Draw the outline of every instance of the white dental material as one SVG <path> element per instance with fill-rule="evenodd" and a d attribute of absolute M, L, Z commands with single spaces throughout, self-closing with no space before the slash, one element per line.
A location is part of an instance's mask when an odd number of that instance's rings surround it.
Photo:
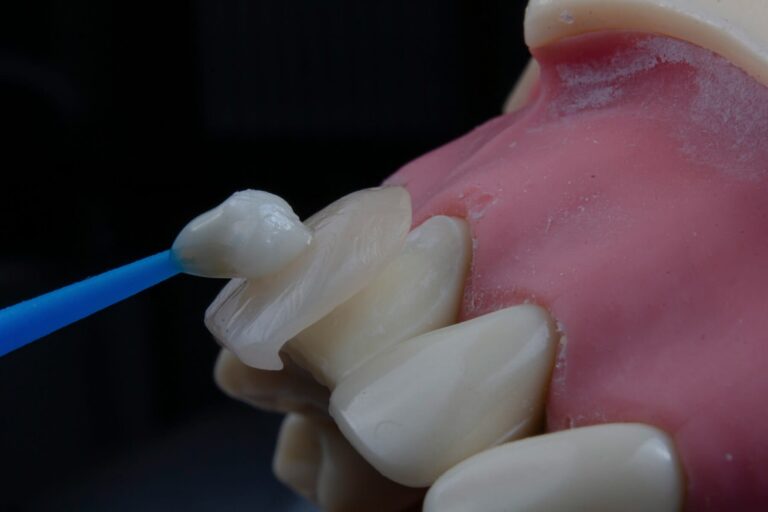
<path fill-rule="evenodd" d="M 282 198 L 265 192 L 249 190 L 236 193 L 218 207 L 196 218 L 181 231 L 171 249 L 140 260 L 20 303 L 0 310 L 0 356 L 12 351 L 182 272 L 208 277 L 239 277 L 256 278 L 275 272 L 292 261 L 310 245 L 312 235 Z"/>
<path fill-rule="evenodd" d="M 275 272 L 294 259 L 308 247 L 312 238 L 310 230 L 302 223 L 286 201 L 275 195 L 264 191 L 246 190 L 234 194 L 219 206 L 199 216 L 186 225 L 175 240 L 172 250 L 186 273 L 208 277 L 227 277 L 258 278 Z"/>

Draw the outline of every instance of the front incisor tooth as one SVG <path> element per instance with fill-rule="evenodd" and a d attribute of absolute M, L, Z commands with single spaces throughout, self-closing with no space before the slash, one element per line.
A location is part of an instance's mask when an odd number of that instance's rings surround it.
<path fill-rule="evenodd" d="M 536 511 L 559 512 L 679 512 L 683 498 L 683 476 L 672 442 L 666 434 L 653 427 L 636 424 L 607 424 L 568 430 L 509 443 L 478 454 L 457 465 L 438 479 L 428 493 L 424 506 L 424 512 L 460 512 L 481 510 L 485 512 L 529 512 Z"/>
<path fill-rule="evenodd" d="M 557 335 L 548 313 L 536 305 L 521 305 L 502 310 L 411 339 L 374 358 L 342 380 L 332 393 L 330 411 L 343 433 L 363 456 L 384 475 L 402 484 L 415 487 L 428 486 L 447 469 L 473 454 L 504 441 L 528 435 L 538 428 L 542 419 L 545 395 L 553 364 Z"/>
<path fill-rule="evenodd" d="M 472 251 L 469 229 L 464 219 L 436 216 L 428 220 L 409 234 L 402 252 L 372 283 L 321 320 L 302 332 L 285 346 L 288 353 L 321 382 L 331 388 L 353 369 L 389 347 L 416 336 L 454 323 L 457 316 Z"/>
<path fill-rule="evenodd" d="M 400 251 L 411 225 L 411 208 L 409 192 L 399 187 L 386 187 L 355 192 L 337 201 L 308 219 L 304 224 L 313 231 L 312 243 L 298 258 L 281 271 L 256 280 L 232 279 L 206 311 L 206 325 L 216 338 L 248 365 L 276 371 L 282 367 L 279 351 L 283 344 L 310 325 L 316 322 L 363 288 L 381 272 Z"/>
<path fill-rule="evenodd" d="M 403 487 L 385 478 L 369 465 L 349 444 L 329 419 L 292 414 L 287 416 L 282 425 L 273 462 L 273 468 L 277 478 L 327 512 L 352 512 L 373 510 L 382 511 L 400 511 L 421 499 L 424 491 Z"/>

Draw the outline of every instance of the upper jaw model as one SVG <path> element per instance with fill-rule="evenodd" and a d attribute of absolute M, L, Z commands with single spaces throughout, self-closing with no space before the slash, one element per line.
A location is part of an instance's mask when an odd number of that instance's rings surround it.
<path fill-rule="evenodd" d="M 217 382 L 230 394 L 261 407 L 290 413 L 281 432 L 274 468 L 279 478 L 326 510 L 402 510 L 420 503 L 428 511 L 768 511 L 768 417 L 763 411 L 768 389 L 768 316 L 765 312 L 768 246 L 768 5 L 758 0 L 725 1 L 707 0 L 539 0 L 529 3 L 525 35 L 535 59 L 508 102 L 507 113 L 402 168 L 381 187 L 344 197 L 306 222 L 314 231 L 310 248 L 279 273 L 260 280 L 232 280 L 208 310 L 205 323 L 225 348 L 216 367 Z"/>

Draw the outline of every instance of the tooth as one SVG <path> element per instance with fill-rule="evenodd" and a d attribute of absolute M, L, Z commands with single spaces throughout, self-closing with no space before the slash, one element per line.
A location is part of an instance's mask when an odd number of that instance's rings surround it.
<path fill-rule="evenodd" d="M 321 320 L 299 334 L 285 346 L 287 352 L 322 383 L 332 388 L 341 379 L 353 369 L 392 345 L 432 330 L 452 324 L 456 321 L 472 249 L 468 226 L 464 220 L 442 216 L 437 216 L 430 219 L 409 234 L 402 252 L 372 283 Z"/>
<path fill-rule="evenodd" d="M 482 452 L 464 461 L 440 477 L 429 491 L 423 507 L 425 512 L 455 512 L 477 510 L 515 512 L 541 511 L 646 512 L 679 512 L 683 499 L 683 476 L 672 442 L 666 434 L 653 427 L 637 424 L 607 424 L 553 433 L 514 442 Z"/>
<path fill-rule="evenodd" d="M 663 34 L 701 46 L 727 58 L 763 83 L 768 84 L 768 58 L 765 53 L 768 46 L 768 32 L 764 29 L 768 21 L 768 10 L 760 0 L 744 1 L 696 0 L 531 0 L 527 6 L 525 18 L 525 35 L 527 47 L 537 49 L 558 40 L 586 33 L 604 31 L 616 31 Z"/>
<path fill-rule="evenodd" d="M 406 488 L 386 479 L 368 464 L 349 444 L 330 420 L 292 414 L 287 416 L 281 428 L 273 463 L 273 469 L 278 479 L 326 511 L 332 512 L 368 510 L 398 511 L 418 501 L 423 495 L 424 491 Z"/>
<path fill-rule="evenodd" d="M 322 457 L 322 449 L 320 440 L 314 425 L 307 417 L 294 413 L 286 416 L 281 425 L 273 461 L 273 471 L 277 478 L 298 493 L 313 502 L 317 502 L 317 485 Z"/>
<path fill-rule="evenodd" d="M 535 59 L 531 58 L 522 73 L 505 102 L 503 108 L 503 113 L 508 113 L 516 111 L 522 108 L 530 101 L 534 94 L 540 77 L 540 69 L 539 65 Z"/>
<path fill-rule="evenodd" d="M 230 396 L 254 406 L 266 410 L 280 412 L 307 412 L 327 414 L 329 391 L 320 385 L 304 370 L 287 357 L 283 357 L 284 369 L 277 371 L 255 369 L 244 364 L 226 349 L 222 349 L 217 360 L 214 371 L 214 379 L 219 387 Z"/>
<path fill-rule="evenodd" d="M 298 258 L 280 272 L 255 280 L 234 279 L 225 287 L 206 312 L 206 324 L 215 337 L 248 365 L 264 369 L 276 370 L 283 367 L 278 352 L 285 342 L 330 312 L 364 287 L 400 252 L 411 224 L 410 198 L 405 188 L 388 187 L 355 192 L 335 202 L 306 221 L 306 226 L 313 230 L 313 242 Z"/>
<path fill-rule="evenodd" d="M 374 358 L 342 380 L 332 393 L 330 411 L 343 433 L 363 456 L 384 475 L 402 484 L 415 487 L 430 485 L 445 470 L 472 454 L 506 440 L 528 435 L 538 428 L 542 419 L 545 394 L 552 367 L 557 336 L 549 315 L 542 308 L 532 305 L 522 305 L 502 310 L 411 339 Z"/>

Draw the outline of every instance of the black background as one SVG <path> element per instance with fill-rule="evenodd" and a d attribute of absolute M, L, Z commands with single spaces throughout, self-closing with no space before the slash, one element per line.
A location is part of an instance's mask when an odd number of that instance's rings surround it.
<path fill-rule="evenodd" d="M 356 0 L 251 0 L 141 3 L 71 0 L 0 3 L 0 173 L 0 307 L 166 248 L 189 219 L 242 188 L 267 189 L 286 198 L 303 218 L 350 190 L 374 185 L 414 157 L 461 134 L 497 113 L 528 56 L 522 40 L 523 1 L 442 0 L 371 2 Z M 291 497 L 270 477 L 270 458 L 279 417 L 254 411 L 223 398 L 210 379 L 217 348 L 202 325 L 202 313 L 223 283 L 182 276 L 0 360 L 0 511 L 57 510 L 289 510 Z"/>

